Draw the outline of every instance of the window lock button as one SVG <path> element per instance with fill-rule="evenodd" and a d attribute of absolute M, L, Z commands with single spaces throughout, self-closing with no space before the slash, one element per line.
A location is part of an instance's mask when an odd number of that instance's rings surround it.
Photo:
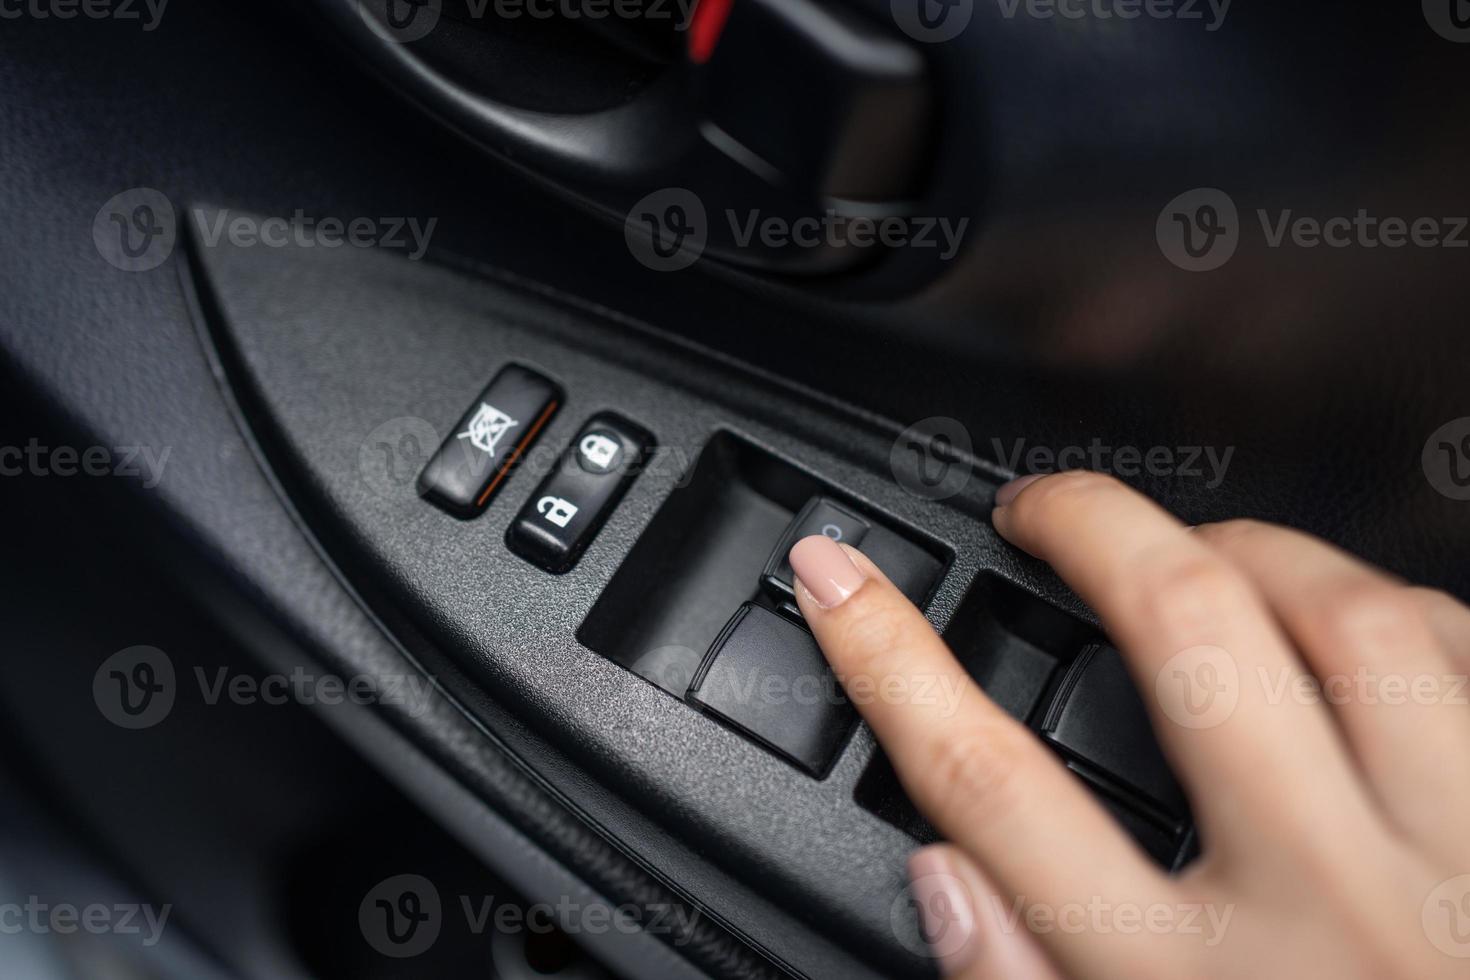
<path fill-rule="evenodd" d="M 564 397 L 559 387 L 540 374 L 518 365 L 507 365 L 494 378 L 435 454 L 419 478 L 419 493 L 452 514 L 464 519 L 480 515 L 508 474 L 556 412 Z"/>

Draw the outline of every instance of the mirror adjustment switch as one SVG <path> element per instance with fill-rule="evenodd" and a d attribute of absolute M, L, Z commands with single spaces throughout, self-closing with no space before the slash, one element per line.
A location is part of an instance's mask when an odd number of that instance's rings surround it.
<path fill-rule="evenodd" d="M 549 475 L 527 501 L 507 531 L 506 541 L 510 550 L 543 569 L 558 574 L 570 570 L 585 551 L 641 469 L 647 453 L 653 448 L 653 438 L 647 430 L 613 413 L 599 413 L 584 425 Z"/>
<path fill-rule="evenodd" d="M 1147 713 L 1118 650 L 1104 644 L 1092 644 L 1078 653 L 1046 713 L 1041 729 L 1044 737 L 1067 752 L 1146 796 L 1170 815 L 1181 817 L 1188 813 L 1187 802 L 1156 741 Z"/>
<path fill-rule="evenodd" d="M 456 517 L 473 518 L 482 512 L 513 466 L 517 463 L 555 413 L 564 398 L 559 387 L 540 374 L 518 365 L 507 365 L 493 379 L 432 458 L 418 479 L 419 493 Z"/>
<path fill-rule="evenodd" d="M 724 628 L 707 653 L 685 698 L 704 712 L 719 719 L 819 778 L 826 774 L 855 723 L 857 717 L 810 632 L 779 614 L 746 602 Z"/>
<path fill-rule="evenodd" d="M 868 522 L 851 511 L 824 497 L 813 497 L 792 521 L 768 561 L 762 577 L 767 589 L 779 598 L 788 598 L 794 595 L 794 575 L 788 557 L 790 550 L 795 543 L 805 537 L 822 533 L 834 540 L 856 547 L 863 541 L 870 528 Z"/>

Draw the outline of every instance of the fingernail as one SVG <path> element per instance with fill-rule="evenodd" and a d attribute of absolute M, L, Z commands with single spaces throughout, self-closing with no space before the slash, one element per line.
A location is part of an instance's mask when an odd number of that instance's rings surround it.
<path fill-rule="evenodd" d="M 908 869 L 912 897 L 919 910 L 922 931 L 932 953 L 946 976 L 959 975 L 976 957 L 980 949 L 976 938 L 977 926 L 972 897 L 952 859 L 948 846 L 936 845 L 919 850 L 909 858 Z"/>
<path fill-rule="evenodd" d="M 1003 507 L 1009 505 L 1023 489 L 1041 478 L 1045 474 L 1031 474 L 1014 479 L 1003 485 L 997 491 L 995 497 L 995 507 Z"/>
<path fill-rule="evenodd" d="M 865 577 L 840 546 L 826 535 L 813 535 L 798 541 L 791 549 L 789 559 L 796 576 L 819 606 L 825 609 L 834 608 L 843 602 L 864 583 Z"/>

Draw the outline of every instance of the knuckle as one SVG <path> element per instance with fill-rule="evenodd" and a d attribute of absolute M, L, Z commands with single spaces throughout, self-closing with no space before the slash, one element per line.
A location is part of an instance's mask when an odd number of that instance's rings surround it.
<path fill-rule="evenodd" d="M 1147 566 L 1136 578 L 1132 607 L 1140 620 L 1190 631 L 1216 627 L 1238 614 L 1240 608 L 1251 601 L 1249 590 L 1240 575 L 1218 558 L 1207 554 Z"/>
<path fill-rule="evenodd" d="M 1392 649 L 1403 644 L 1407 638 L 1418 635 L 1426 626 L 1423 608 L 1410 591 L 1398 586 L 1373 581 L 1318 591 L 1304 600 L 1303 620 L 1309 630 L 1327 645 L 1341 649 Z"/>
<path fill-rule="evenodd" d="M 873 673 L 888 669 L 902 645 L 904 629 L 900 612 L 882 602 L 863 602 L 851 610 L 842 622 L 837 641 L 837 653 L 844 661 L 844 665 L 849 673 Z"/>
<path fill-rule="evenodd" d="M 1089 471 L 1075 470 L 1055 474 L 1038 483 L 1029 498 L 1032 509 L 1041 512 L 1050 512 L 1060 509 L 1070 509 L 1087 506 L 1100 495 L 1117 493 L 1122 485 L 1110 476 Z"/>
<path fill-rule="evenodd" d="M 986 813 L 1012 813 L 1020 802 L 1021 775 L 1030 754 L 1004 726 L 981 723 L 968 729 L 964 734 L 940 740 L 933 750 L 929 770 L 938 813 L 984 821 Z"/>
<path fill-rule="evenodd" d="M 1281 529 L 1274 525 L 1253 518 L 1237 518 L 1224 521 L 1199 525 L 1193 533 L 1223 550 L 1227 550 L 1250 544 L 1264 538 L 1273 536 L 1280 533 Z"/>

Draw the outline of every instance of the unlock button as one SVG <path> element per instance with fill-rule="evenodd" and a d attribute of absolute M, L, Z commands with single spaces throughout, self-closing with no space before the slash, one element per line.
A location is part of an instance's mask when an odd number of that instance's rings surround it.
<path fill-rule="evenodd" d="M 652 436 L 639 426 L 614 414 L 604 413 L 593 417 L 581 430 L 536 492 L 529 498 L 507 532 L 507 545 L 512 551 L 541 568 L 556 574 L 572 568 L 605 522 L 636 475 L 652 445 Z"/>

